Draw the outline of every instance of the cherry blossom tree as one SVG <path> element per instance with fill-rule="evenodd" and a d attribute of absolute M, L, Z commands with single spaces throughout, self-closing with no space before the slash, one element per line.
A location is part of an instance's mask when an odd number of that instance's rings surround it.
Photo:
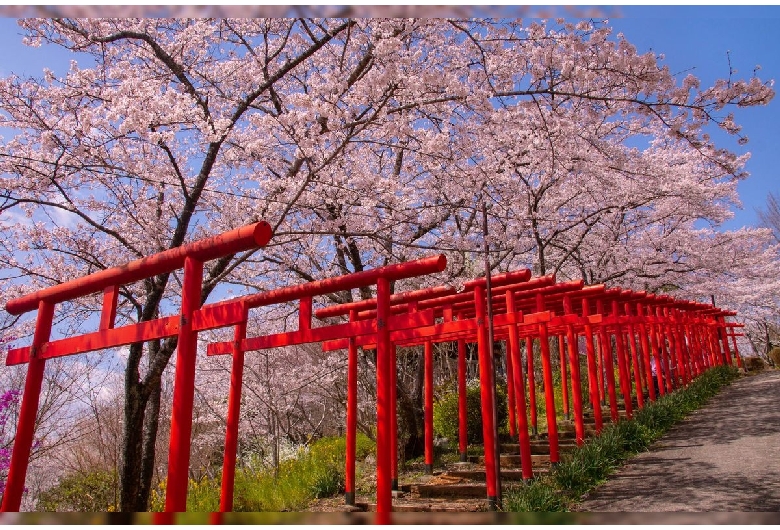
<path fill-rule="evenodd" d="M 747 330 L 751 345 L 757 354 L 765 354 L 772 350 L 773 346 L 780 342 L 780 304 L 776 299 L 773 303 L 769 303 L 765 300 L 759 306 L 762 310 L 759 315 L 751 314 L 750 323 Z M 771 230 L 775 242 L 780 243 L 780 197 L 771 191 L 767 197 L 766 208 L 757 211 L 761 226 Z M 772 292 L 777 293 L 777 288 Z M 760 344 L 764 347 L 756 347 Z M 754 309 L 751 306 L 748 310 Z M 768 312 L 767 307 L 771 308 Z"/>
<path fill-rule="evenodd" d="M 60 19 L 22 20 L 30 46 L 60 46 L 72 51 L 75 59 L 64 78 L 45 71 L 41 79 L 0 79 L 0 125 L 16 132 L 0 148 L 0 224 L 10 236 L 2 242 L 3 300 L 263 218 L 274 226 L 274 239 L 262 252 L 249 252 L 207 264 L 202 299 L 344 274 L 437 251 L 449 253 L 449 273 L 407 286 L 446 281 L 457 283 L 476 275 L 473 254 L 482 244 L 477 214 L 482 203 L 490 203 L 492 264 L 498 270 L 523 267 L 596 281 L 664 275 L 662 264 L 653 264 L 652 238 L 698 237 L 695 231 L 675 229 L 702 217 L 718 224 L 736 200 L 734 182 L 744 176 L 744 158 L 715 145 L 706 132 L 712 126 L 740 136 L 731 108 L 766 104 L 775 93 L 761 79 L 725 79 L 703 89 L 693 75 L 679 81 L 653 53 L 642 54 L 603 24 L 441 19 Z M 172 339 L 131 346 L 125 367 L 120 509 L 146 510 L 151 487 L 160 414 L 162 377 L 177 343 Z M 120 319 L 139 322 L 155 318 L 180 297 L 180 275 L 168 274 L 121 288 Z M 305 392 L 290 392 L 290 379 L 277 377 L 281 353 L 266 357 L 268 374 L 257 393 L 268 414 L 293 411 Z M 101 309 L 96 298 L 65 305 L 58 319 L 64 333 L 78 329 Z M 327 358 L 307 375 L 325 383 L 340 361 Z M 4 327 L 16 334 L 29 333 L 29 324 L 4 316 Z M 366 290 L 330 297 L 334 303 L 373 296 Z M 304 407 L 296 422 L 317 418 L 314 410 Z M 675 258 L 668 244 L 655 257 Z"/>
<path fill-rule="evenodd" d="M 761 221 L 762 226 L 771 229 L 776 240 L 780 243 L 780 197 L 774 193 L 770 192 L 767 197 L 766 209 L 758 211 L 759 220 Z"/>
<path fill-rule="evenodd" d="M 19 392 L 15 390 L 9 390 L 0 395 L 0 495 L 5 491 L 5 483 L 10 462 L 11 452 L 11 446 L 10 441 L 13 437 L 8 434 L 11 430 L 8 420 L 11 418 L 11 412 L 13 405 L 18 401 Z"/>
<path fill-rule="evenodd" d="M 35 497 L 54 483 L 57 478 L 51 469 L 65 470 L 63 454 L 73 456 L 74 448 L 83 442 L 89 431 L 79 420 L 84 414 L 84 405 L 90 394 L 99 394 L 110 373 L 99 368 L 97 360 L 93 357 L 72 362 L 64 359 L 55 359 L 46 364 L 35 427 L 35 436 L 31 450 L 29 473 L 22 505 L 24 509 L 35 507 Z M 4 483 L 18 423 L 25 372 L 16 367 L 0 366 L 0 451 L 0 480 Z M 15 344 L 16 339 L 6 341 L 5 347 Z"/>

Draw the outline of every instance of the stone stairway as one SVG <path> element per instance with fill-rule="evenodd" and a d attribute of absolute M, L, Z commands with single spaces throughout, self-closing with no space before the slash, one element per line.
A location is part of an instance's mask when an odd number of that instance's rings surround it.
<path fill-rule="evenodd" d="M 400 485 L 400 491 L 394 493 L 393 510 L 399 512 L 413 511 L 420 512 L 482 512 L 488 509 L 486 494 L 484 455 L 471 455 L 467 462 L 460 462 L 447 465 L 444 469 L 434 471 L 433 475 L 418 477 L 414 483 Z M 501 445 L 500 459 L 502 484 L 519 483 L 523 481 L 519 450 L 519 444 L 505 443 Z M 534 476 L 538 477 L 550 471 L 549 443 L 542 436 L 532 439 L 532 463 Z M 569 437 L 563 429 L 559 444 L 560 452 L 563 453 L 576 447 L 573 434 Z M 358 503 L 358 510 L 375 511 L 375 503 Z"/>
<path fill-rule="evenodd" d="M 468 461 L 449 464 L 442 469 L 435 470 L 433 474 L 417 477 L 413 483 L 400 485 L 399 491 L 393 492 L 393 511 L 398 512 L 485 512 L 488 508 L 486 490 L 484 456 L 480 454 L 469 455 Z M 500 450 L 501 482 L 504 488 L 511 484 L 518 484 L 523 482 L 519 443 L 501 443 Z M 538 477 L 549 472 L 551 467 L 547 432 L 541 432 L 531 438 L 531 449 L 532 465 L 534 477 Z M 559 452 L 561 456 L 577 447 L 574 420 L 562 420 L 558 425 Z M 583 415 L 586 439 L 596 435 L 595 422 L 592 410 L 586 410 Z M 355 507 L 344 507 L 348 510 L 374 512 L 377 506 L 371 502 L 358 502 Z M 602 409 L 603 424 L 607 427 L 611 423 L 609 407 L 605 405 Z M 625 419 L 625 413 L 621 408 L 619 418 Z M 472 452 L 480 453 L 476 448 L 471 448 Z"/>

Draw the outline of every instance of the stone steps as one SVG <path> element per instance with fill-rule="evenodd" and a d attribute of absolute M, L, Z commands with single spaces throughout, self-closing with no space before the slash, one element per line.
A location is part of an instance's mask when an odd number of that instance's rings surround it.
<path fill-rule="evenodd" d="M 531 453 L 533 455 L 549 455 L 549 443 L 546 439 L 539 441 L 532 441 L 530 445 Z M 501 444 L 500 449 L 502 454 L 515 455 L 520 455 L 520 444 Z M 560 451 L 570 450 L 578 446 L 573 438 L 569 439 L 559 439 L 558 447 Z"/>
<path fill-rule="evenodd" d="M 486 470 L 447 470 L 444 475 L 453 477 L 462 478 L 469 480 L 485 482 L 486 478 Z M 522 469 L 501 469 L 501 481 L 516 481 L 518 482 L 523 480 Z M 535 477 L 539 475 L 549 473 L 549 465 L 547 466 L 533 466 L 533 473 Z M 548 459 L 547 464 L 550 464 Z"/>
<path fill-rule="evenodd" d="M 402 491 L 407 491 L 418 495 L 425 498 L 440 498 L 471 499 L 485 497 L 486 493 L 486 485 L 482 483 L 445 483 L 443 484 L 414 484 L 402 486 Z"/>
<path fill-rule="evenodd" d="M 404 484 L 394 493 L 393 512 L 428 512 L 449 513 L 482 512 L 488 509 L 486 486 L 486 474 L 483 455 L 470 455 L 467 463 L 452 464 L 446 471 L 437 471 L 433 477 L 426 478 L 430 483 Z M 520 447 L 518 443 L 501 443 L 500 450 L 501 482 L 521 482 L 523 479 L 521 466 Z M 550 472 L 549 443 L 545 432 L 531 438 L 532 466 L 535 478 Z M 575 426 L 573 420 L 567 420 L 558 426 L 560 452 L 564 453 L 577 447 L 575 436 Z M 595 425 L 592 416 L 584 418 L 586 439 L 595 435 Z M 353 510 L 374 512 L 377 506 L 372 503 L 357 503 Z M 605 424 L 609 423 L 609 408 L 604 414 Z M 468 524 L 456 519 L 456 524 Z M 474 468 L 474 463 L 481 467 Z"/>
<path fill-rule="evenodd" d="M 455 513 L 462 514 L 458 519 L 448 522 L 448 524 L 470 524 L 469 520 L 463 520 L 462 515 L 483 513 L 487 511 L 488 505 L 487 498 L 486 500 L 484 486 L 479 499 L 462 499 L 434 498 L 422 499 L 411 501 L 404 499 L 396 499 L 393 503 L 393 512 L 399 512 L 406 513 L 413 512 L 436 513 Z M 356 510 L 366 512 L 376 512 L 376 503 L 356 503 Z M 472 523 L 478 523 L 485 518 L 477 516 Z M 426 523 L 430 525 L 430 520 L 426 519 Z"/>
<path fill-rule="evenodd" d="M 500 465 L 504 467 L 519 467 L 521 464 L 521 459 L 519 454 L 502 454 L 500 456 Z M 549 453 L 547 454 L 542 454 L 532 455 L 532 466 L 533 468 L 549 465 L 550 461 Z M 469 457 L 471 462 L 485 466 L 484 465 L 484 456 L 480 455 Z"/>

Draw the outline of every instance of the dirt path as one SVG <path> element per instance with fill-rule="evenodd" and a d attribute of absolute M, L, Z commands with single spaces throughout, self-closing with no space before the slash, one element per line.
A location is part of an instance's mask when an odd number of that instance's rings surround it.
<path fill-rule="evenodd" d="M 595 490 L 577 508 L 584 512 L 780 512 L 780 371 L 768 371 L 757 375 L 741 378 L 717 395 L 707 406 L 695 412 L 672 429 L 647 452 L 633 458 L 610 478 L 608 482 Z M 780 522 L 780 514 L 773 514 L 776 521 Z"/>

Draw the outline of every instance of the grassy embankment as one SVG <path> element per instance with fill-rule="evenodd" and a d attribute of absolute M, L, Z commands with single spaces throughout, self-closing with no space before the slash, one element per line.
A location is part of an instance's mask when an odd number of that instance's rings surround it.
<path fill-rule="evenodd" d="M 257 471 L 241 468 L 236 469 L 233 510 L 244 512 L 277 512 L 304 511 L 312 500 L 337 494 L 344 489 L 345 471 L 345 438 L 323 438 L 300 450 L 296 457 L 282 462 L 276 475 L 271 468 Z M 207 477 L 199 481 L 191 480 L 188 488 L 187 507 L 188 512 L 219 512 L 220 477 L 211 479 Z M 359 433 L 356 448 L 357 458 L 359 462 L 375 450 L 374 443 Z M 152 511 L 160 511 L 164 504 L 164 483 L 152 495 Z"/>

